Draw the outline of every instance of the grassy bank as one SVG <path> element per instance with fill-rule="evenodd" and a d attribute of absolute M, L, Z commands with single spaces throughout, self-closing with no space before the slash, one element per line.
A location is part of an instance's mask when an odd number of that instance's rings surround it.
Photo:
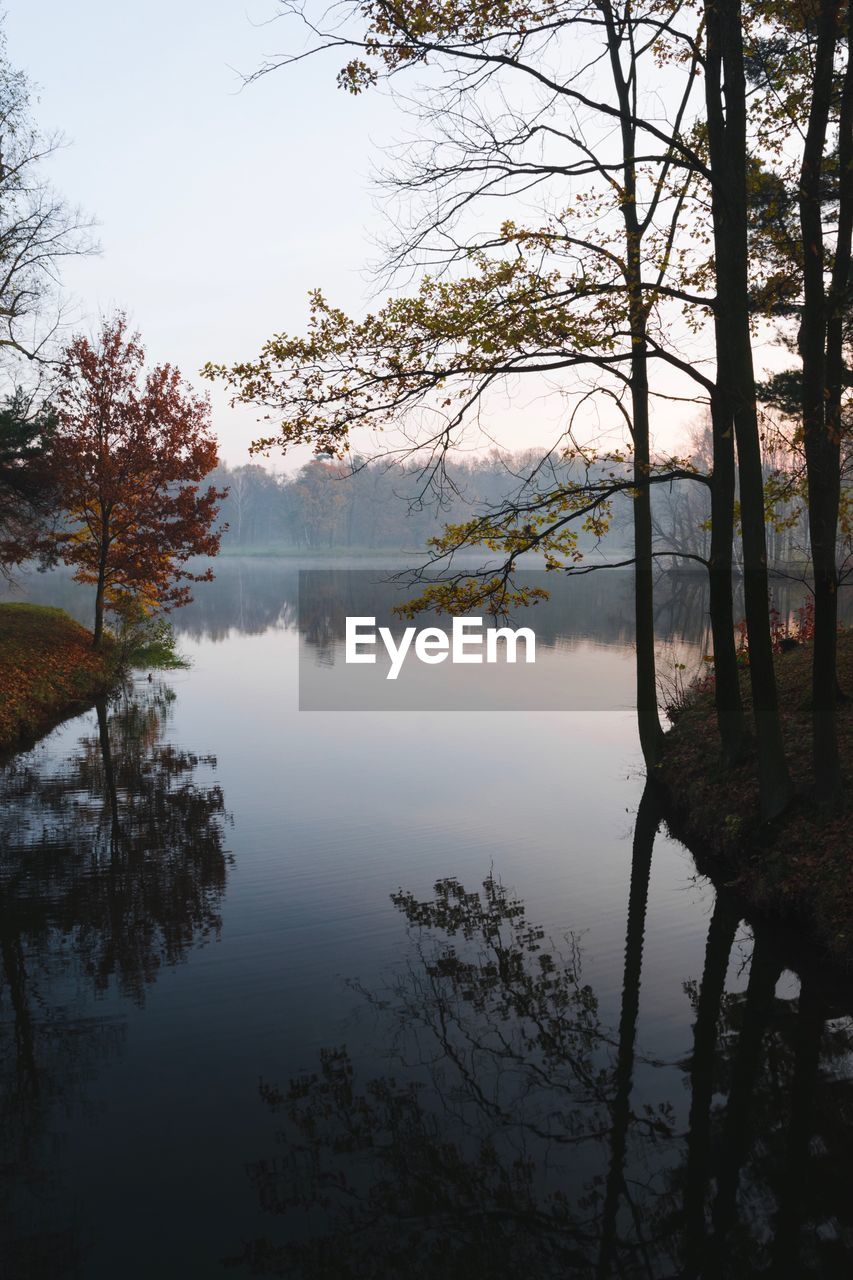
<path fill-rule="evenodd" d="M 97 654 L 91 650 L 91 633 L 59 609 L 20 603 L 0 605 L 0 751 L 5 752 L 26 744 L 109 688 L 116 679 L 116 662 L 109 649 Z"/>
<path fill-rule="evenodd" d="M 759 819 L 757 773 L 752 758 L 736 771 L 724 771 L 718 763 L 716 726 L 712 690 L 690 696 L 667 736 L 660 774 L 672 799 L 672 829 L 702 858 L 710 859 L 756 910 L 797 924 L 832 957 L 849 965 L 853 960 L 853 818 L 849 801 L 845 812 L 821 813 L 808 799 L 812 782 L 810 686 L 812 653 L 805 647 L 777 656 L 777 671 L 783 732 L 797 796 L 784 818 L 767 825 Z M 839 732 L 844 772 L 849 785 L 853 785 L 853 698 L 839 704 Z M 839 634 L 839 672 L 842 689 L 853 694 L 853 630 Z M 750 717 L 749 679 L 745 670 L 741 682 Z"/>

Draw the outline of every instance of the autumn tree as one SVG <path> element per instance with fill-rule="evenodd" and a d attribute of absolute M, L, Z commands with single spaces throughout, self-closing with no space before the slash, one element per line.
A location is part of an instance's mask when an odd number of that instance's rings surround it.
<path fill-rule="evenodd" d="M 435 209 L 392 256 L 392 261 L 468 268 L 462 275 L 427 275 L 414 297 L 396 299 L 361 323 L 351 321 L 316 293 L 306 339 L 274 338 L 257 359 L 228 371 L 239 398 L 262 405 L 283 419 L 280 434 L 260 443 L 306 443 L 339 457 L 347 453 L 354 428 L 407 424 L 425 456 L 425 482 L 442 482 L 446 456 L 484 409 L 493 390 L 523 375 L 574 379 L 573 395 L 593 401 L 628 438 L 626 455 L 618 449 L 603 458 L 615 467 L 610 483 L 591 489 L 586 482 L 588 456 L 575 450 L 571 424 L 553 450 L 555 460 L 577 460 L 581 480 L 569 487 L 554 484 L 548 466 L 532 465 L 516 499 L 481 521 L 455 525 L 440 552 L 477 541 L 504 553 L 508 571 L 524 551 L 541 550 L 555 569 L 574 563 L 578 528 L 604 533 L 613 495 L 629 492 L 633 509 L 638 721 L 643 752 L 650 766 L 657 761 L 662 735 L 656 699 L 650 487 L 662 475 L 694 476 L 676 462 L 652 463 L 650 365 L 670 354 L 661 325 L 661 302 L 671 298 L 703 303 L 677 279 L 674 243 L 681 206 L 703 162 L 684 129 L 699 69 L 697 46 L 677 30 L 676 15 L 635 14 L 607 5 L 548 2 L 521 6 L 347 5 L 355 24 L 320 37 L 314 51 L 344 45 L 354 53 L 338 80 L 356 94 L 382 75 L 390 77 L 427 62 L 440 64 L 448 87 L 428 98 L 422 112 L 429 126 L 444 130 L 438 143 L 414 159 L 400 185 L 409 196 L 429 191 Z M 672 123 L 661 125 L 640 110 L 638 95 L 670 42 L 680 54 L 671 99 Z M 509 204 L 532 191 L 541 199 L 542 219 L 533 225 L 505 218 L 497 228 L 471 233 L 461 222 L 499 195 Z M 580 39 L 595 56 L 564 75 L 549 70 L 556 55 L 574 63 L 573 44 Z M 735 664 L 730 628 L 719 633 L 720 650 L 729 644 L 731 663 L 721 663 L 721 688 Z M 506 572 L 491 584 L 503 600 Z M 516 111 L 507 104 L 535 97 Z"/>
<path fill-rule="evenodd" d="M 488 409 L 488 395 L 523 374 L 559 376 L 561 392 L 577 402 L 555 454 L 588 464 L 590 454 L 573 446 L 584 403 L 624 424 L 627 449 L 599 460 L 614 462 L 613 486 L 548 485 L 547 467 L 530 469 L 517 502 L 450 528 L 437 550 L 448 552 L 479 541 L 503 555 L 506 568 L 528 549 L 543 551 L 554 569 L 573 565 L 577 523 L 604 532 L 612 497 L 629 475 L 633 506 L 638 710 L 644 755 L 653 765 L 661 741 L 654 686 L 651 489 L 658 479 L 699 479 L 711 494 L 709 569 L 719 728 L 728 764 L 741 761 L 746 735 L 732 635 L 732 571 L 737 468 L 753 705 L 763 812 L 769 818 L 785 807 L 791 791 L 781 734 L 770 638 L 764 480 L 753 352 L 754 324 L 766 305 L 769 261 L 754 261 L 754 196 L 763 168 L 794 141 L 802 115 L 822 109 L 812 7 L 735 1 L 633 4 L 548 0 L 519 4 L 343 3 L 327 28 L 301 5 L 283 0 L 282 13 L 303 18 L 310 34 L 303 52 L 270 61 L 258 75 L 329 50 L 340 60 L 339 85 L 354 94 L 415 69 L 427 69 L 412 101 L 425 139 L 402 150 L 389 185 L 422 211 L 389 251 L 389 266 L 428 271 L 410 298 L 394 298 L 363 322 L 353 321 L 316 293 L 306 337 L 276 336 L 256 359 L 227 370 L 239 397 L 281 419 L 281 430 L 258 443 L 307 443 L 342 457 L 356 428 L 406 425 L 426 454 L 425 477 L 442 479 L 445 456 Z M 713 472 L 699 477 L 677 459 L 652 458 L 651 405 L 658 396 L 708 405 L 713 429 Z M 795 47 L 795 91 L 787 95 L 780 76 L 753 73 L 768 51 Z M 498 200 L 514 217 L 477 229 L 474 219 Z M 698 336 L 706 354 L 687 359 L 682 352 Z M 771 283 L 784 288 L 784 270 Z"/>
<path fill-rule="evenodd" d="M 202 482 L 217 463 L 217 446 L 210 429 L 208 403 L 185 384 L 178 369 L 166 363 L 144 372 L 145 354 L 138 335 L 129 332 L 125 317 L 120 314 L 104 322 L 97 340 L 76 336 L 64 354 L 56 396 L 57 424 L 50 458 L 66 512 L 63 525 L 52 537 L 61 558 L 75 569 L 76 580 L 96 585 L 94 647 L 102 643 L 105 609 L 133 597 L 146 608 L 169 609 L 190 602 L 190 583 L 211 580 L 212 569 L 194 570 L 187 565 L 192 556 L 213 556 L 218 551 L 221 531 L 213 528 L 224 492 Z"/>

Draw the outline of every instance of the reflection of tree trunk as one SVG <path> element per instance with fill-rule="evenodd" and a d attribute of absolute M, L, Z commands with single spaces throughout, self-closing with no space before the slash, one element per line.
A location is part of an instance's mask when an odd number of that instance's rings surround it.
<path fill-rule="evenodd" d="M 684 1276 L 691 1277 L 700 1273 L 705 1231 L 705 1193 L 710 1174 L 711 1118 L 717 1026 L 731 949 L 740 916 L 727 897 L 718 895 L 709 927 L 701 987 L 698 996 L 691 1067 L 691 1104 L 687 1145 L 686 1182 L 684 1196 Z"/>
<path fill-rule="evenodd" d="M 121 906 L 122 896 L 120 847 L 121 839 L 121 829 L 114 763 L 105 699 L 99 699 L 96 705 L 105 782 L 111 817 L 110 864 L 106 884 L 112 948 L 108 943 L 107 932 L 104 930 L 104 957 L 102 966 L 104 973 L 109 973 L 113 964 L 118 962 L 125 932 Z"/>
<path fill-rule="evenodd" d="M 9 989 L 15 1021 L 15 1032 L 18 1074 L 24 1096 L 34 1099 L 39 1096 L 40 1088 L 39 1076 L 35 1057 L 32 1021 L 26 998 L 26 976 L 22 944 L 19 938 L 10 939 L 4 922 L 0 948 L 2 952 L 3 970 Z"/>
<path fill-rule="evenodd" d="M 741 1168 L 747 1153 L 751 1135 L 750 1114 L 753 1091 L 760 1068 L 764 1036 L 773 1006 L 776 984 L 781 972 L 781 965 L 772 953 L 766 951 L 757 936 L 753 949 L 750 973 L 743 1010 L 743 1021 L 738 1042 L 724 1124 L 717 1180 L 717 1192 L 713 1209 L 713 1236 L 709 1275 L 721 1274 L 720 1264 L 726 1249 L 726 1238 L 735 1221 L 737 1209 L 737 1193 Z"/>
<path fill-rule="evenodd" d="M 798 1261 L 803 1192 L 808 1166 L 809 1145 L 812 1129 L 812 1112 L 818 1074 L 825 1009 L 814 975 L 807 972 L 802 979 L 796 1027 L 795 1059 L 786 1165 L 779 1202 L 777 1229 L 774 1247 L 775 1262 L 780 1275 Z"/>
<path fill-rule="evenodd" d="M 109 732 L 105 698 L 99 698 L 96 704 L 99 732 L 99 737 L 104 770 L 104 775 L 110 809 L 111 827 L 111 851 L 114 856 L 117 849 L 120 833 L 118 800 L 115 779 L 115 774 Z"/>
<path fill-rule="evenodd" d="M 612 1272 L 617 1239 L 617 1221 L 619 1202 L 624 1190 L 624 1169 L 627 1139 L 631 1116 L 630 1108 L 633 1074 L 634 1050 L 639 1004 L 643 943 L 653 843 L 661 818 L 660 800 L 654 784 L 647 782 L 638 810 L 633 841 L 631 876 L 616 1076 L 616 1090 L 612 1113 L 611 1155 L 602 1220 L 602 1234 L 598 1270 L 599 1277 L 608 1277 Z"/>

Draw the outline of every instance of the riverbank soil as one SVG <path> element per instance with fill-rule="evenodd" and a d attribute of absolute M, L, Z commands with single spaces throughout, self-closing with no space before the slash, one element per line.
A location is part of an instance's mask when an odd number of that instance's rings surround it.
<path fill-rule="evenodd" d="M 832 812 L 821 811 L 812 803 L 811 650 L 807 645 L 777 656 L 776 665 L 781 713 L 787 756 L 797 795 L 788 812 L 772 824 L 763 824 L 759 818 L 757 772 L 752 757 L 736 770 L 724 770 L 719 760 L 712 688 L 689 695 L 666 739 L 660 773 L 671 801 L 671 830 L 702 858 L 710 858 L 756 910 L 802 926 L 824 951 L 849 966 L 853 959 L 853 629 L 839 633 L 839 683 L 847 698 L 838 704 L 838 729 L 847 794 L 845 806 Z M 741 677 L 744 698 L 751 719 L 748 670 Z"/>
<path fill-rule="evenodd" d="M 60 609 L 14 603 L 0 605 L 0 753 L 24 745 L 110 688 L 116 678 L 114 658 L 109 647 L 98 653 L 91 650 L 92 634 Z"/>

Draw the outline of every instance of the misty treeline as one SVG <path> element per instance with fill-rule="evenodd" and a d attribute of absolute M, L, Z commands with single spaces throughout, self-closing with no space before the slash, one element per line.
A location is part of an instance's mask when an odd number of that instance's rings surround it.
<path fill-rule="evenodd" d="M 530 450 L 515 454 L 493 451 L 489 456 L 449 460 L 440 497 L 425 484 L 423 466 L 416 460 L 401 461 L 355 459 L 349 463 L 313 459 L 293 475 L 278 475 L 258 463 L 230 468 L 221 464 L 208 479 L 229 491 L 221 506 L 221 519 L 228 523 L 221 544 L 233 550 L 291 548 L 320 551 L 338 549 L 411 550 L 426 554 L 428 540 L 440 535 L 447 521 L 468 518 L 473 511 L 490 510 L 527 485 L 530 470 L 543 465 L 568 480 L 574 468 L 564 460 L 547 460 L 544 450 Z M 621 521 L 614 526 L 613 546 L 625 548 Z M 600 541 L 593 533 L 584 533 L 582 546 L 589 551 Z"/>
<path fill-rule="evenodd" d="M 222 463 L 205 479 L 226 494 L 220 505 L 223 549 L 230 552 L 292 550 L 384 550 L 425 552 L 429 539 L 439 536 L 447 523 L 499 509 L 520 496 L 544 470 L 564 486 L 583 475 L 585 483 L 599 483 L 614 470 L 611 465 L 580 466 L 576 460 L 549 455 L 544 448 L 511 452 L 495 450 L 469 460 L 447 459 L 441 496 L 424 486 L 424 466 L 416 460 L 399 461 L 355 459 L 347 463 L 315 459 L 288 475 L 256 462 L 234 466 Z M 802 489 L 802 460 L 778 432 L 768 439 L 763 450 L 763 475 L 776 495 L 766 526 L 769 566 L 808 579 L 810 568 L 808 513 Z M 698 572 L 711 553 L 710 496 L 706 486 L 671 483 L 654 488 L 651 497 L 653 550 L 682 568 L 693 562 Z M 632 505 L 628 494 L 618 494 L 606 531 L 578 530 L 578 549 L 584 554 L 599 550 L 610 558 L 628 552 L 632 544 Z M 700 422 L 688 431 L 685 451 L 700 475 L 712 473 L 711 424 Z M 845 525 L 838 530 L 838 560 L 845 566 L 853 554 L 853 530 Z M 853 475 L 853 449 L 847 448 L 844 474 Z M 733 547 L 733 565 L 742 567 L 740 546 Z"/>
<path fill-rule="evenodd" d="M 317 631 L 316 618 L 300 594 L 299 583 L 307 572 L 322 575 L 323 588 L 332 601 L 326 622 L 350 613 L 371 615 L 400 632 L 407 625 L 392 610 L 411 590 L 395 570 L 368 565 L 356 572 L 348 559 L 333 569 L 322 555 L 308 565 L 302 556 L 235 555 L 217 560 L 215 578 L 173 619 L 176 636 L 220 642 L 235 634 L 260 635 L 274 628 L 298 630 L 310 640 L 312 631 Z M 514 625 L 526 625 L 525 618 L 534 620 L 538 646 L 569 645 L 585 641 L 623 647 L 633 644 L 632 596 L 633 586 L 631 569 L 586 574 L 579 577 L 555 576 L 532 564 L 524 573 L 524 581 L 547 586 L 551 594 L 546 608 L 536 609 L 534 617 L 521 608 L 510 616 Z M 682 661 L 685 647 L 692 649 L 691 668 L 698 667 L 702 656 L 710 652 L 707 574 L 662 568 L 655 586 L 655 631 L 662 653 L 677 646 Z M 58 606 L 84 624 L 90 617 L 93 588 L 78 585 L 65 569 L 49 575 L 30 574 L 26 595 L 32 603 Z M 791 574 L 773 580 L 771 599 L 781 621 L 797 620 L 809 598 L 809 585 Z M 853 625 L 853 592 L 844 592 L 839 603 L 844 626 Z M 735 584 L 734 605 L 738 618 L 743 614 L 742 579 Z M 345 633 L 341 627 L 334 637 L 341 640 Z M 353 582 L 361 584 L 354 596 Z"/>
<path fill-rule="evenodd" d="M 494 450 L 484 457 L 448 459 L 441 498 L 424 485 L 424 467 L 415 460 L 399 461 L 354 459 L 350 464 L 314 459 L 292 475 L 278 474 L 258 462 L 234 467 L 222 464 L 208 477 L 218 490 L 228 490 L 219 514 L 227 525 L 221 544 L 226 550 L 400 550 L 424 552 L 429 539 L 440 536 L 447 522 L 459 522 L 476 513 L 499 509 L 530 488 L 530 476 L 550 475 L 554 482 L 566 486 L 582 475 L 591 483 L 601 482 L 612 468 L 549 455 L 543 448 L 510 453 Z M 782 572 L 804 574 L 809 568 L 808 514 L 801 490 L 801 460 L 780 433 L 767 433 L 764 451 L 764 480 L 778 493 L 767 529 L 769 566 Z M 710 555 L 710 499 L 706 486 L 671 484 L 656 487 L 651 496 L 653 550 L 680 568 L 692 563 L 699 571 Z M 628 553 L 632 543 L 632 505 L 627 494 L 616 498 L 607 531 L 579 530 L 578 548 L 583 554 L 599 551 L 612 559 Z M 698 473 L 711 474 L 713 461 L 710 423 L 699 422 L 687 432 L 686 452 Z M 851 556 L 851 535 L 839 529 L 839 559 Z M 734 563 L 740 565 L 739 547 L 734 548 Z M 853 454 L 846 461 L 853 468 Z"/>

